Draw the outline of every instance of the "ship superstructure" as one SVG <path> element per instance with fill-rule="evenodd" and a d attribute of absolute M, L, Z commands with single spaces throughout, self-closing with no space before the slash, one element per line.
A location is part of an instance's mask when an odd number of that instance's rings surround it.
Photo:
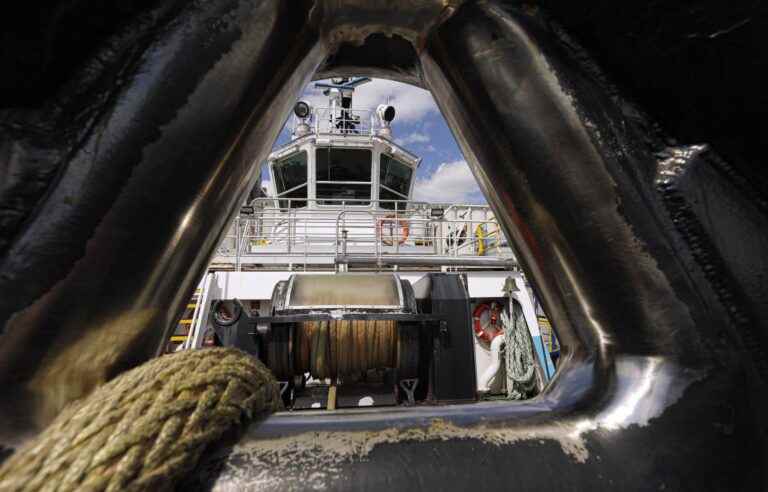
<path fill-rule="evenodd" d="M 329 98 L 326 107 L 313 107 L 301 101 L 293 108 L 291 140 L 274 151 L 266 161 L 270 183 L 244 204 L 220 245 L 170 345 L 171 350 L 198 349 L 210 344 L 238 346 L 263 360 L 282 383 L 287 409 L 304 409 L 475 401 L 487 397 L 526 398 L 538 393 L 554 374 L 553 352 L 558 348 L 551 331 L 539 332 L 541 312 L 489 206 L 483 205 L 413 201 L 415 175 L 422 159 L 394 141 L 391 125 L 397 109 L 385 103 L 372 110 L 352 106 L 354 90 L 369 80 L 341 78 L 318 84 Z"/>

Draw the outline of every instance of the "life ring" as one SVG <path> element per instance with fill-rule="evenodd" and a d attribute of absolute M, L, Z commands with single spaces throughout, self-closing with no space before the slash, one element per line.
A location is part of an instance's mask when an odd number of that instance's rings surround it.
<path fill-rule="evenodd" d="M 409 223 L 404 219 L 399 219 L 394 215 L 386 215 L 388 216 L 378 218 L 376 223 L 378 237 L 380 237 L 383 244 L 389 246 L 393 246 L 395 243 L 395 235 L 392 230 L 392 224 L 397 223 L 399 226 L 401 233 L 398 237 L 397 243 L 402 245 L 408 239 L 409 233 Z M 383 226 L 386 222 L 390 225 L 389 230 L 390 231 L 389 238 L 385 238 L 383 234 Z"/>
<path fill-rule="evenodd" d="M 490 343 L 495 338 L 503 333 L 503 328 L 500 324 L 500 319 L 501 309 L 496 301 L 489 303 L 482 303 L 477 305 L 473 312 L 473 328 L 476 335 L 480 340 Z M 484 327 L 481 320 L 483 315 L 486 311 L 490 311 L 488 322 Z M 488 329 L 493 325 L 494 331 L 492 332 Z"/>

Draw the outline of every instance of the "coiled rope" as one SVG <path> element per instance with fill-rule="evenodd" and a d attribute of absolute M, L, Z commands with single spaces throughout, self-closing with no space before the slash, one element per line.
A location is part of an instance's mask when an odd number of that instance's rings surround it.
<path fill-rule="evenodd" d="M 212 348 L 196 351 L 188 351 L 161 356 L 125 373 L 65 409 L 46 430 L 8 459 L 0 469 L 0 491 L 148 491 L 171 489 L 182 475 L 194 467 L 206 446 L 240 423 L 243 417 L 252 418 L 255 414 L 278 409 L 281 404 L 276 381 L 267 368 L 252 357 L 235 349 Z"/>
<path fill-rule="evenodd" d="M 507 393 L 509 399 L 520 400 L 531 396 L 535 393 L 536 387 L 534 352 L 533 343 L 522 313 L 513 307 L 513 313 L 511 317 L 503 310 L 501 314 L 502 323 L 504 327 L 505 347 L 505 364 L 507 383 Z"/>

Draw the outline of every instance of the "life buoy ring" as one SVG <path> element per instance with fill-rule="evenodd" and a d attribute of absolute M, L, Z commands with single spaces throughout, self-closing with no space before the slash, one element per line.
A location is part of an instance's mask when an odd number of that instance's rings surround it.
<path fill-rule="evenodd" d="M 382 243 L 388 246 L 393 246 L 395 243 L 395 237 L 398 236 L 397 243 L 403 245 L 409 236 L 409 223 L 404 219 L 399 219 L 394 215 L 386 215 L 388 216 L 378 218 L 376 226 L 377 228 L 377 234 L 381 239 Z M 383 233 L 384 224 L 389 224 L 389 238 L 386 238 Z M 393 232 L 392 227 L 393 224 L 398 224 L 401 233 L 397 234 Z"/>
<path fill-rule="evenodd" d="M 490 343 L 495 338 L 503 333 L 503 327 L 500 323 L 500 319 L 501 309 L 496 302 L 478 304 L 474 310 L 473 315 L 473 328 L 476 335 L 480 340 Z M 483 315 L 486 311 L 490 311 L 490 315 L 486 324 L 481 323 Z M 495 329 L 491 330 L 492 326 Z"/>

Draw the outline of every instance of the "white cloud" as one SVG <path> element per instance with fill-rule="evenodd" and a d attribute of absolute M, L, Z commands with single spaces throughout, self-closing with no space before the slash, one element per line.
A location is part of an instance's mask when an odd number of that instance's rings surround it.
<path fill-rule="evenodd" d="M 396 108 L 396 122 L 412 122 L 420 120 L 431 113 L 440 114 L 437 106 L 429 91 L 408 84 L 382 79 L 373 79 L 373 81 L 358 87 L 354 95 L 353 108 L 374 110 L 379 104 L 389 103 Z M 327 97 L 322 94 L 322 89 L 315 88 L 313 82 L 307 88 L 301 98 L 316 107 L 326 107 L 328 103 Z"/>
<path fill-rule="evenodd" d="M 414 143 L 425 143 L 429 142 L 431 138 L 428 134 L 418 132 L 414 132 L 402 138 L 397 138 L 396 142 L 401 145 L 406 145 Z"/>
<path fill-rule="evenodd" d="M 425 178 L 418 178 L 414 186 L 414 196 L 416 200 L 431 202 L 450 203 L 460 202 L 469 203 L 485 201 L 477 197 L 482 197 L 478 185 L 465 160 L 458 160 L 453 162 L 443 163 L 429 176 Z"/>

